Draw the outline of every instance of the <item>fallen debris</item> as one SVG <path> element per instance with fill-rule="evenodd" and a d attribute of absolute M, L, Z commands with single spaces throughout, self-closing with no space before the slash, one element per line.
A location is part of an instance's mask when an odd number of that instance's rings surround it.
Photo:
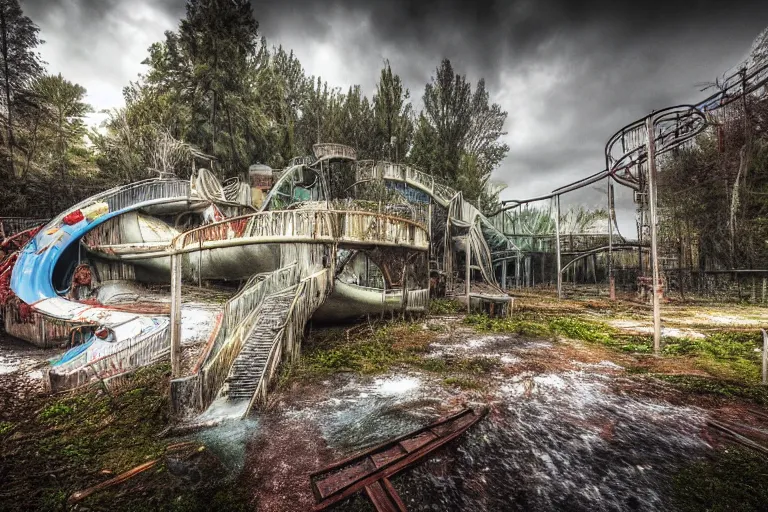
<path fill-rule="evenodd" d="M 90 496 L 96 493 L 130 479 L 156 466 L 162 459 L 154 459 L 122 473 L 115 477 L 88 488 L 84 490 L 73 493 L 68 500 L 69 505 L 73 505 L 80 502 Z M 171 453 L 192 447 L 195 443 L 187 442 L 170 445 L 166 448 L 166 453 Z"/>
<path fill-rule="evenodd" d="M 487 414 L 487 406 L 477 410 L 468 408 L 432 424 L 333 464 L 310 475 L 313 492 L 317 501 L 314 511 L 323 510 L 363 490 L 379 512 L 404 512 L 406 507 L 387 478 L 417 463 L 438 448 L 458 437 Z"/>

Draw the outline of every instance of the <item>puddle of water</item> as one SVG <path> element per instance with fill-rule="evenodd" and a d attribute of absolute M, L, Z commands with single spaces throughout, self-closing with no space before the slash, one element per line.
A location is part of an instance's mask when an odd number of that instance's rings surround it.
<path fill-rule="evenodd" d="M 510 377 L 497 377 L 498 388 L 493 393 L 494 411 L 457 441 L 424 462 L 392 480 L 409 510 L 473 511 L 526 510 L 610 511 L 615 510 L 667 510 L 668 477 L 682 464 L 704 455 L 711 448 L 699 435 L 706 421 L 706 411 L 616 392 L 611 386 L 613 377 L 605 372 L 623 369 L 609 360 L 582 364 L 580 370 L 549 373 L 524 372 Z M 325 441 L 340 457 L 426 425 L 453 407 L 446 405 L 454 396 L 427 374 L 391 374 L 384 378 L 365 380 L 350 378 L 345 385 L 329 386 L 328 399 L 288 413 L 294 417 L 317 425 Z M 524 359 L 535 350 L 547 350 L 551 343 L 535 342 L 510 344 L 506 351 L 491 343 L 485 355 L 511 364 Z M 371 510 L 357 500 L 340 506 L 340 510 Z"/>

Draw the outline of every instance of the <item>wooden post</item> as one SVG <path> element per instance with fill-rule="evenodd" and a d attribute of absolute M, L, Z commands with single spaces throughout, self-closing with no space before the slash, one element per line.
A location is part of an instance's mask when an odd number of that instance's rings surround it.
<path fill-rule="evenodd" d="M 560 234 L 560 195 L 555 196 L 556 202 L 555 230 L 556 252 L 557 281 L 557 295 L 558 299 L 562 299 L 562 282 L 561 259 Z"/>
<path fill-rule="evenodd" d="M 768 385 L 768 333 L 763 329 L 761 329 L 763 340 L 762 365 L 762 385 Z"/>
<path fill-rule="evenodd" d="M 181 291 L 182 269 L 182 254 L 175 253 L 171 257 L 171 324 L 170 335 L 172 378 L 177 378 L 181 376 Z"/>
<path fill-rule="evenodd" d="M 647 118 L 647 138 L 648 183 L 649 191 L 648 195 L 650 210 L 651 259 L 652 267 L 652 286 L 654 341 L 654 354 L 658 356 L 660 353 L 660 338 L 661 334 L 660 315 L 659 282 L 659 269 L 657 240 L 656 181 L 655 143 L 654 116 L 652 115 Z"/>
<path fill-rule="evenodd" d="M 467 313 L 470 314 L 471 312 L 470 290 L 471 268 L 471 238 L 468 234 L 465 240 L 465 250 L 466 256 L 465 261 L 466 265 L 465 276 L 465 282 L 467 306 Z"/>

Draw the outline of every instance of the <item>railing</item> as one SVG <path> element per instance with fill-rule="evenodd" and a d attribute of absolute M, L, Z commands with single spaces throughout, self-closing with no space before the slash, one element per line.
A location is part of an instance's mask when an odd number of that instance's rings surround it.
<path fill-rule="evenodd" d="M 298 277 L 297 266 L 293 264 L 266 275 L 254 276 L 240 292 L 226 303 L 222 320 L 218 330 L 205 349 L 196 367 L 200 380 L 200 394 L 203 408 L 208 406 L 214 399 L 223 385 L 233 363 L 257 321 L 262 302 L 266 296 L 289 289 L 296 284 Z"/>
<path fill-rule="evenodd" d="M 130 341 L 128 345 L 113 353 L 98 359 L 89 364 L 98 378 L 103 379 L 152 363 L 170 351 L 169 334 L 169 326 L 167 325 L 154 333 L 142 336 L 138 336 Z"/>
<path fill-rule="evenodd" d="M 426 289 L 406 290 L 406 311 L 423 311 L 427 308 L 429 297 L 429 290 L 427 287 Z"/>
<path fill-rule="evenodd" d="M 360 161 L 357 166 L 356 173 L 356 182 L 362 182 L 383 179 L 408 183 L 428 193 L 442 206 L 447 206 L 458 192 L 450 186 L 437 182 L 433 177 L 411 166 L 386 162 Z"/>
<path fill-rule="evenodd" d="M 63 218 L 69 213 L 98 202 L 106 202 L 109 208 L 109 212 L 115 212 L 135 205 L 170 199 L 188 199 L 192 196 L 189 182 L 183 180 L 149 179 L 114 188 L 88 198 L 66 210 L 51 220 L 45 228 L 60 227 L 63 222 Z M 42 229 L 41 233 L 47 231 Z"/>
<path fill-rule="evenodd" d="M 392 203 L 382 204 L 378 202 L 361 200 L 344 199 L 330 201 L 330 209 L 336 211 L 359 211 L 371 213 L 383 214 L 387 216 L 411 221 L 426 229 L 428 225 L 429 208 L 427 204 L 421 203 Z M 314 205 L 309 203 L 304 203 L 307 209 L 323 209 L 321 204 Z"/>
<path fill-rule="evenodd" d="M 355 149 L 349 146 L 333 143 L 321 143 L 313 145 L 313 152 L 318 160 L 338 158 L 342 159 L 357 160 L 357 154 Z"/>
<path fill-rule="evenodd" d="M 188 252 L 214 246 L 246 245 L 252 243 L 334 243 L 409 246 L 418 250 L 428 250 L 429 237 L 425 229 L 412 221 L 375 213 L 358 211 L 304 210 L 277 210 L 233 218 L 191 230 L 180 235 L 173 240 L 171 247 L 174 252 Z"/>
<path fill-rule="evenodd" d="M 387 289 L 382 291 L 382 303 L 389 305 L 401 305 L 403 301 L 403 289 Z"/>
<path fill-rule="evenodd" d="M 41 225 L 45 224 L 51 219 L 47 218 L 11 217 L 0 217 L 0 242 L 4 238 L 11 236 L 26 230 Z"/>
<path fill-rule="evenodd" d="M 65 380 L 64 388 L 76 387 L 85 384 L 92 378 L 104 379 L 127 372 L 152 363 L 170 352 L 169 333 L 169 326 L 167 322 L 156 330 L 148 334 L 140 334 L 119 344 L 119 348 L 95 360 L 84 364 L 81 358 L 77 357 L 66 363 L 51 368 L 48 374 L 52 390 L 57 391 L 55 381 Z M 74 375 L 77 382 L 71 382 Z"/>
<path fill-rule="evenodd" d="M 401 181 L 420 189 L 430 194 L 438 204 L 449 209 L 448 216 L 454 224 L 466 227 L 471 227 L 473 231 L 473 244 L 478 252 L 482 273 L 485 280 L 495 288 L 497 287 L 490 259 L 490 248 L 482 232 L 476 225 L 478 220 L 490 231 L 489 238 L 497 246 L 501 246 L 505 249 L 512 249 L 514 245 L 498 225 L 508 221 L 504 218 L 508 215 L 502 211 L 503 218 L 493 221 L 485 217 L 474 205 L 463 199 L 462 195 L 453 188 L 438 182 L 431 176 L 407 165 L 382 162 L 363 161 L 358 163 L 356 171 L 356 181 L 360 182 L 376 180 L 390 180 Z"/>
<path fill-rule="evenodd" d="M 244 415 L 246 417 L 255 404 L 265 404 L 269 386 L 286 351 L 290 352 L 290 358 L 298 357 L 299 342 L 302 338 L 305 325 L 314 312 L 324 301 L 330 290 L 331 273 L 328 269 L 324 269 L 302 280 L 297 290 L 296 295 L 289 309 L 285 322 L 275 338 L 264 368 L 259 378 L 257 388 L 245 411 Z"/>

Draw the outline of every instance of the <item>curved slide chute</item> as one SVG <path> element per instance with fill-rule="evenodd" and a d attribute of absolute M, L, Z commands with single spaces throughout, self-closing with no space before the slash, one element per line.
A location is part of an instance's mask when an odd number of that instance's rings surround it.
<path fill-rule="evenodd" d="M 58 265 L 66 264 L 66 259 L 71 258 L 73 266 L 79 256 L 79 240 L 87 233 L 108 220 L 131 211 L 154 206 L 182 210 L 189 209 L 197 199 L 192 196 L 189 181 L 170 179 L 152 179 L 112 189 L 89 198 L 63 212 L 44 226 L 19 254 L 11 275 L 11 290 L 23 302 L 30 305 L 34 315 L 32 324 L 21 324 L 31 341 L 44 346 L 69 338 L 70 330 L 84 325 L 103 326 L 100 336 L 93 332 L 79 351 L 53 363 L 48 381 L 49 385 L 71 387 L 85 383 L 95 375 L 105 378 L 156 359 L 167 347 L 168 318 L 161 316 L 150 316 L 72 301 L 62 295 L 55 280 Z M 52 324 L 59 327 L 52 330 Z"/>

